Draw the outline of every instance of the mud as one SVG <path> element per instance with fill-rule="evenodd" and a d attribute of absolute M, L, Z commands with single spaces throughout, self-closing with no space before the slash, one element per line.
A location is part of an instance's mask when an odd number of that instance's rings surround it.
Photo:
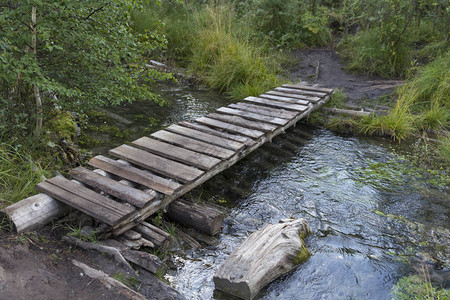
<path fill-rule="evenodd" d="M 97 280 L 86 276 L 82 270 L 72 264 L 72 258 L 113 276 L 120 273 L 128 275 L 115 261 L 95 251 L 82 250 L 59 241 L 59 237 L 54 237 L 51 226 L 47 226 L 37 232 L 20 235 L 4 233 L 0 234 L 0 300 L 14 299 L 18 300 L 27 299 L 40 300 L 95 299 L 122 300 L 127 298 L 119 294 L 115 288 L 107 288 Z M 151 274 L 143 269 L 136 267 L 138 274 L 133 276 L 138 279 L 135 290 L 150 299 L 184 299 L 181 295 Z"/>
<path fill-rule="evenodd" d="M 392 92 L 397 87 L 403 83 L 399 80 L 385 80 L 381 78 L 352 74 L 343 69 L 343 65 L 337 52 L 332 49 L 301 49 L 291 53 L 297 66 L 289 74 L 289 79 L 294 82 L 305 81 L 322 85 L 326 87 L 342 89 L 345 94 L 349 97 L 349 105 L 363 107 L 371 103 L 376 107 L 378 98 Z M 378 104 L 378 106 L 386 106 L 384 105 Z"/>

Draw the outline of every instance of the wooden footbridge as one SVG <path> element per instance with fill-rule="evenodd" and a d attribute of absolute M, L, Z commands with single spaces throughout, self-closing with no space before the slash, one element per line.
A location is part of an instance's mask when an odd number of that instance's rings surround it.
<path fill-rule="evenodd" d="M 199 118 L 191 122 L 182 122 L 133 141 L 129 145 L 125 144 L 110 150 L 109 154 L 118 160 L 99 155 L 89 160 L 89 165 L 96 169 L 90 170 L 81 166 L 70 171 L 73 180 L 58 176 L 40 183 L 36 186 L 41 192 L 87 214 L 104 223 L 103 232 L 107 235 L 117 236 L 127 231 L 170 203 L 215 175 L 228 168 L 275 136 L 280 134 L 326 102 L 334 90 L 306 84 L 298 85 L 286 85 L 256 97 L 247 97 L 241 102 L 222 107 L 204 117 Z"/>

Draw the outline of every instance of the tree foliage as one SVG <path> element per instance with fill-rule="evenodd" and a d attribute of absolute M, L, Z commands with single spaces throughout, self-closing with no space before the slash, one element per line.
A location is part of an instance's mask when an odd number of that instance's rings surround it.
<path fill-rule="evenodd" d="M 0 0 L 0 136 L 20 135 L 29 132 L 35 112 L 33 85 L 38 87 L 44 102 L 44 110 L 56 106 L 64 110 L 80 112 L 93 107 L 124 102 L 130 102 L 136 99 L 160 100 L 151 92 L 147 83 L 166 76 L 145 67 L 145 53 L 154 49 L 164 47 L 165 43 L 164 37 L 156 32 L 146 32 L 138 34 L 132 31 L 130 9 L 140 9 L 143 3 L 137 0 L 82 0 L 78 1 L 64 0 L 26 0 L 14 1 Z M 37 15 L 36 31 L 37 39 L 36 49 L 32 49 L 32 32 L 31 17 L 32 7 L 36 7 Z"/>

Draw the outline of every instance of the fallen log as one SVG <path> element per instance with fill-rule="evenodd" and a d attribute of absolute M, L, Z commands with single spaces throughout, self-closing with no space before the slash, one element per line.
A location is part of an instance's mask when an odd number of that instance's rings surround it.
<path fill-rule="evenodd" d="M 131 300 L 144 300 L 148 299 L 141 294 L 133 290 L 117 280 L 111 277 L 107 274 L 99 270 L 92 268 L 87 265 L 76 260 L 72 260 L 73 264 L 83 270 L 86 275 L 94 279 L 98 279 L 102 284 L 108 288 L 114 287 L 118 293 L 127 298 Z"/>
<path fill-rule="evenodd" d="M 142 222 L 142 223 L 134 227 L 134 231 L 135 230 L 148 240 L 152 242 L 156 247 L 166 250 L 170 249 L 172 245 L 173 239 L 171 235 L 163 230 L 153 225 L 146 222 Z"/>
<path fill-rule="evenodd" d="M 352 116 L 362 117 L 366 116 L 370 116 L 372 114 L 369 112 L 364 111 L 348 110 L 336 108 L 331 108 L 325 107 L 321 109 L 325 110 L 323 111 L 329 112 L 335 114 L 342 114 Z"/>
<path fill-rule="evenodd" d="M 124 258 L 119 250 L 113 247 L 100 244 L 96 243 L 82 241 L 74 237 L 68 236 L 64 236 L 62 239 L 67 242 L 83 249 L 88 250 L 95 250 L 101 253 L 104 253 L 112 257 L 130 273 L 133 274 L 135 273 L 134 269 L 131 266 Z"/>
<path fill-rule="evenodd" d="M 215 208 L 212 207 L 205 204 L 200 205 L 182 200 L 176 200 L 169 205 L 167 211 L 166 216 L 170 219 L 209 235 L 215 235 L 220 231 L 224 217 L 224 213 Z"/>
<path fill-rule="evenodd" d="M 147 252 L 128 249 L 126 249 L 121 251 L 122 255 L 126 258 L 125 259 L 153 273 L 154 274 L 156 274 L 163 264 L 162 260 L 155 255 L 151 254 Z"/>
<path fill-rule="evenodd" d="M 250 235 L 227 259 L 219 268 L 216 272 L 214 279 L 215 288 L 243 299 L 252 299 L 258 294 L 259 290 L 279 276 L 289 271 L 296 265 L 309 257 L 309 253 L 304 244 L 303 239 L 310 231 L 307 221 L 303 219 L 297 220 L 283 220 L 276 224 L 269 224 Z"/>
<path fill-rule="evenodd" d="M 61 217 L 72 209 L 68 206 L 60 202 L 45 194 L 41 193 L 27 198 L 5 208 L 5 211 L 15 226 L 17 233 L 37 229 L 42 227 L 52 220 Z"/>

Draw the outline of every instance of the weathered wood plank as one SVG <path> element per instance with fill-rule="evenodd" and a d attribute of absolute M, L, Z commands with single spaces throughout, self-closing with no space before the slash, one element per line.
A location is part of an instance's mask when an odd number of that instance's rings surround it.
<path fill-rule="evenodd" d="M 269 124 L 281 126 L 287 124 L 288 120 L 280 118 L 263 115 L 256 113 L 251 112 L 237 109 L 235 109 L 228 107 L 222 107 L 216 110 L 218 112 L 231 115 L 243 117 L 250 120 L 254 120 L 269 123 Z"/>
<path fill-rule="evenodd" d="M 92 171 L 86 169 L 82 167 L 75 168 L 77 169 L 72 169 L 69 173 L 72 177 L 85 184 L 102 191 L 121 200 L 131 204 L 137 207 L 141 208 L 150 201 L 151 201 L 159 195 L 155 192 L 151 193 L 147 193 L 107 177 L 103 176 Z"/>
<path fill-rule="evenodd" d="M 183 182 L 191 182 L 201 176 L 204 172 L 196 168 L 185 165 L 150 153 L 143 150 L 126 145 L 122 145 L 113 149 L 109 150 L 110 154 L 160 174 Z"/>
<path fill-rule="evenodd" d="M 291 98 L 292 97 L 285 97 L 267 94 L 262 94 L 257 97 L 273 100 L 290 103 L 303 105 L 307 106 L 310 102 L 307 100 Z"/>
<path fill-rule="evenodd" d="M 239 102 L 237 103 L 228 105 L 229 108 L 243 110 L 241 111 L 246 111 L 267 116 L 274 117 L 275 117 L 288 120 L 288 121 L 295 117 L 298 113 L 296 112 L 289 111 L 282 109 L 272 108 L 265 106 L 246 103 Z"/>
<path fill-rule="evenodd" d="M 282 102 L 271 100 L 255 97 L 248 97 L 243 100 L 243 101 L 249 103 L 255 104 L 264 105 L 272 107 L 281 108 L 288 110 L 300 112 L 306 111 L 305 110 L 309 107 L 301 105 Z"/>
<path fill-rule="evenodd" d="M 305 95 L 319 97 L 323 97 L 327 95 L 326 93 L 315 92 L 302 90 L 298 89 L 287 88 L 283 87 L 278 87 L 274 89 L 276 90 L 274 91 L 278 91 L 293 94 Z"/>
<path fill-rule="evenodd" d="M 151 135 L 153 137 L 185 148 L 194 151 L 215 157 L 222 159 L 228 159 L 236 153 L 234 151 L 217 146 L 194 139 L 190 138 L 167 131 L 162 130 L 156 132 Z"/>
<path fill-rule="evenodd" d="M 113 226 L 117 224 L 124 219 L 134 211 L 134 209 L 116 202 L 68 180 L 59 175 L 59 180 L 52 180 L 50 179 L 37 185 L 38 190 L 47 194 L 54 198 L 71 206 L 107 224 Z M 72 184 L 77 186 L 73 188 Z"/>
<path fill-rule="evenodd" d="M 179 122 L 179 125 L 185 127 L 196 130 L 204 132 L 212 135 L 230 140 L 236 141 L 240 143 L 242 143 L 247 146 L 251 146 L 255 144 L 254 140 L 250 138 L 241 135 L 233 134 L 214 129 L 210 127 L 203 125 L 186 121 L 181 121 L 183 122 Z M 226 148 L 228 147 L 223 147 Z"/>
<path fill-rule="evenodd" d="M 208 170 L 212 168 L 222 161 L 221 160 L 210 156 L 179 147 L 170 144 L 146 137 L 141 138 L 136 140 L 131 143 L 132 145 L 142 149 L 167 158 L 177 161 L 181 162 L 181 163 L 199 168 L 203 170 Z"/>
<path fill-rule="evenodd" d="M 156 175 L 149 172 L 132 166 L 126 165 L 118 161 L 99 155 L 90 160 L 88 164 L 120 177 L 153 189 L 166 195 L 171 195 L 183 186 L 178 183 L 170 180 Z"/>
<path fill-rule="evenodd" d="M 304 95 L 292 94 L 276 91 L 270 91 L 265 93 L 265 94 L 279 96 L 288 98 L 292 98 L 296 99 L 309 101 L 315 103 L 316 103 L 322 99 L 320 97 L 308 96 Z"/>
<path fill-rule="evenodd" d="M 277 224 L 269 224 L 253 233 L 236 249 L 218 269 L 213 279 L 216 288 L 240 298 L 250 300 L 254 298 L 263 287 L 281 275 L 288 272 L 298 263 L 308 258 L 309 253 L 304 244 L 302 237 L 304 237 L 311 231 L 305 219 L 293 220 L 289 219 Z"/>
<path fill-rule="evenodd" d="M 256 130 L 246 128 L 241 126 L 235 125 L 225 122 L 205 117 L 204 117 L 194 120 L 197 122 L 205 125 L 210 126 L 224 130 L 234 133 L 236 133 L 255 139 L 257 139 L 263 136 L 265 132 L 263 132 Z"/>
<path fill-rule="evenodd" d="M 277 127 L 277 125 L 270 124 L 248 120 L 238 116 L 227 115 L 215 113 L 212 113 L 207 115 L 209 118 L 233 124 L 244 127 L 244 128 L 248 128 L 265 132 L 273 132 Z"/>
<path fill-rule="evenodd" d="M 334 89 L 321 87 L 319 86 L 314 86 L 303 84 L 284 84 L 283 87 L 292 88 L 296 88 L 309 91 L 316 91 L 324 93 L 332 93 Z"/>
<path fill-rule="evenodd" d="M 172 125 L 164 129 L 177 134 L 178 134 L 198 140 L 211 144 L 224 148 L 229 149 L 234 151 L 238 151 L 244 148 L 245 144 L 240 142 L 236 142 L 236 141 L 225 138 L 219 137 L 219 136 L 207 133 L 197 130 L 177 125 Z"/>

